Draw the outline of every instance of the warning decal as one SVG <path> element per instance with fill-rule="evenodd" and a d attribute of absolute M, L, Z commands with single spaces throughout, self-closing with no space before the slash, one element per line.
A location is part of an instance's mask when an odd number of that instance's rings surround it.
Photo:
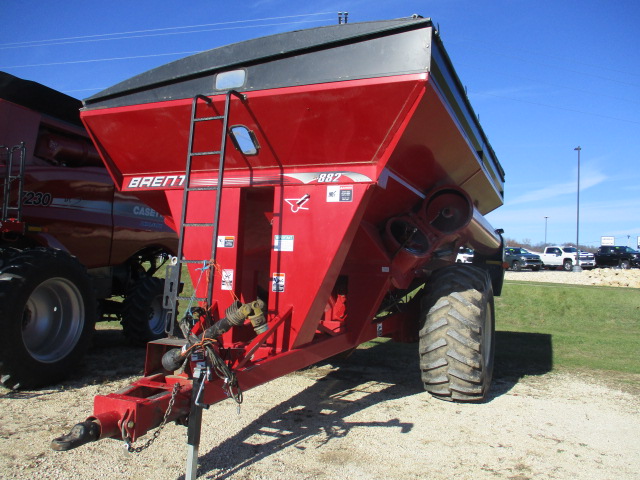
<path fill-rule="evenodd" d="M 353 185 L 327 185 L 327 195 L 326 202 L 353 202 Z"/>
<path fill-rule="evenodd" d="M 234 269 L 223 269 L 221 273 L 221 290 L 233 290 Z"/>
<path fill-rule="evenodd" d="M 233 248 L 235 244 L 235 237 L 233 236 L 218 236 L 217 243 L 217 247 L 220 248 Z"/>
<path fill-rule="evenodd" d="M 294 235 L 274 235 L 274 245 L 273 247 L 274 251 L 294 251 Z"/>
<path fill-rule="evenodd" d="M 275 292 L 280 293 L 285 291 L 285 273 L 273 273 L 272 280 L 272 292 Z"/>

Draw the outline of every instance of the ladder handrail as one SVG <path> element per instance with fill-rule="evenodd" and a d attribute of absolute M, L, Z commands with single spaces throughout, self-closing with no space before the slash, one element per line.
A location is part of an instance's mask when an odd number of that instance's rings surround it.
<path fill-rule="evenodd" d="M 220 210 L 224 172 L 230 110 L 231 96 L 235 96 L 242 101 L 246 100 L 246 95 L 234 90 L 228 90 L 225 97 L 224 115 L 197 118 L 197 107 L 199 99 L 209 105 L 213 102 L 210 97 L 200 94 L 194 96 L 192 102 L 188 149 L 185 170 L 185 177 L 182 206 L 179 230 L 178 247 L 177 255 L 172 278 L 167 280 L 173 285 L 165 286 L 165 298 L 163 306 L 169 310 L 167 321 L 165 326 L 167 333 L 172 333 L 175 313 L 176 312 L 177 290 L 181 280 L 183 263 L 193 263 L 183 261 L 184 239 L 186 226 L 213 226 L 213 233 L 211 255 L 209 261 L 214 265 L 217 253 L 217 237 L 219 232 Z M 192 158 L 203 154 L 212 155 L 219 155 L 218 178 L 217 187 L 211 189 L 216 189 L 216 205 L 212 224 L 193 225 L 186 222 L 190 191 L 210 190 L 201 188 L 191 189 Z M 218 120 L 223 120 L 220 150 L 211 152 L 193 152 L 196 122 Z M 211 307 L 213 300 L 213 286 L 215 269 L 212 264 L 208 271 L 207 308 Z"/>
<path fill-rule="evenodd" d="M 218 182 L 216 194 L 216 204 L 214 216 L 214 227 L 211 254 L 211 261 L 215 264 L 217 253 L 217 240 L 219 232 L 220 209 L 221 205 L 223 179 L 224 173 L 228 125 L 231 94 L 237 97 L 242 101 L 246 100 L 246 95 L 240 93 L 235 90 L 229 90 L 226 95 L 221 144 L 219 159 L 218 178 Z M 207 294 L 207 307 L 212 306 L 213 294 L 213 285 L 215 268 L 211 268 L 209 272 L 209 278 Z"/>
<path fill-rule="evenodd" d="M 0 148 L 6 151 L 7 156 L 5 166 L 5 172 L 3 182 L 3 200 L 1 216 L 1 221 L 5 223 L 8 219 L 9 209 L 16 212 L 15 220 L 22 223 L 22 203 L 26 152 L 26 148 L 24 142 L 19 143 L 21 144 L 10 147 L 2 145 Z M 15 206 L 10 206 L 11 186 L 14 180 L 18 180 L 18 193 Z M 12 175 L 14 164 L 13 159 L 15 151 L 20 151 L 18 175 Z"/>
<path fill-rule="evenodd" d="M 5 222 L 7 219 L 7 208 L 9 197 L 9 178 L 8 180 L 10 169 L 9 171 L 10 157 L 10 147 L 3 145 L 0 148 L 6 155 L 6 160 L 4 166 L 5 169 L 3 177 L 3 199 L 1 216 L 0 221 Z"/>

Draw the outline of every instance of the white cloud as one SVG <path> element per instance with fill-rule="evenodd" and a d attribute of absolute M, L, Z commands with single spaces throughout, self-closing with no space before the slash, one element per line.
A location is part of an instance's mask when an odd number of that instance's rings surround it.
<path fill-rule="evenodd" d="M 574 172 L 573 176 L 576 180 L 568 180 L 564 182 L 557 183 L 535 190 L 531 191 L 519 196 L 512 200 L 508 201 L 508 205 L 514 205 L 537 202 L 576 192 L 577 184 L 577 174 Z M 580 180 L 580 192 L 606 181 L 608 177 L 598 169 L 591 165 L 586 165 L 581 169 Z M 549 172 L 541 174 L 544 176 L 550 176 Z"/>

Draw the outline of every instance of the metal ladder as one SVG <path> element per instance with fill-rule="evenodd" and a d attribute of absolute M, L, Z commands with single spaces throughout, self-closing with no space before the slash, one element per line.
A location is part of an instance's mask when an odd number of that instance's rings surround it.
<path fill-rule="evenodd" d="M 197 117 L 197 108 L 199 101 L 211 104 L 212 100 L 204 95 L 197 95 L 193 98 L 192 105 L 188 150 L 186 162 L 182 209 L 178 233 L 179 237 L 178 250 L 175 261 L 168 267 L 163 300 L 163 307 L 165 311 L 165 329 L 168 334 L 173 334 L 175 325 L 177 308 L 177 301 L 182 300 L 192 301 L 193 300 L 206 302 L 207 307 L 211 307 L 213 294 L 213 283 L 215 271 L 213 267 L 215 263 L 217 252 L 217 244 L 220 210 L 226 151 L 231 97 L 235 96 L 244 102 L 247 96 L 234 90 L 229 90 L 226 95 L 223 115 L 204 117 Z M 188 297 L 178 296 L 182 277 L 182 266 L 189 263 L 198 263 L 209 266 L 207 297 Z M 212 248 L 210 258 L 188 260 L 184 259 L 184 241 L 185 233 L 188 228 L 206 227 L 213 228 Z M 216 191 L 216 202 L 213 223 L 187 223 L 186 219 L 189 203 L 190 193 L 195 191 Z M 217 185 L 208 187 L 191 187 L 191 180 L 192 167 L 194 157 L 207 155 L 219 157 L 218 178 Z M 199 152 L 193 152 L 196 123 L 210 121 L 223 121 L 220 146 L 220 150 Z"/>
<path fill-rule="evenodd" d="M 3 183 L 3 199 L 1 216 L 0 221 L 3 223 L 10 221 L 22 222 L 22 204 L 24 177 L 26 150 L 24 142 L 12 147 L 4 146 L 0 146 L 0 166 L 4 168 Z M 13 183 L 17 182 L 18 195 L 12 198 Z M 13 174 L 14 167 L 17 162 L 19 167 L 17 176 Z M 14 157 L 17 152 L 19 156 L 16 163 Z"/>

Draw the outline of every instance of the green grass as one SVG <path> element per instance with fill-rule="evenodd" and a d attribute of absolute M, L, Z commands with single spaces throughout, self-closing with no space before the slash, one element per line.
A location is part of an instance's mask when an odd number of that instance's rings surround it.
<path fill-rule="evenodd" d="M 517 362 L 523 365 L 529 358 L 534 362 L 547 362 L 551 368 L 564 368 L 615 371 L 625 374 L 640 374 L 640 293 L 639 289 L 548 284 L 534 284 L 526 282 L 507 282 L 500 297 L 496 297 L 496 326 L 497 332 L 496 355 L 511 358 L 518 357 Z M 552 357 L 544 359 L 544 355 Z"/>
<path fill-rule="evenodd" d="M 495 297 L 496 313 L 496 368 L 502 373 L 508 375 L 516 372 L 527 374 L 541 374 L 554 369 L 596 370 L 640 375 L 640 290 L 629 288 L 599 287 L 510 281 L 505 283 L 501 297 Z M 184 295 L 190 295 L 194 290 L 185 266 L 182 274 L 185 282 Z M 119 322 L 102 322 L 100 328 L 119 328 Z"/>
<path fill-rule="evenodd" d="M 194 287 L 191 280 L 187 266 L 183 264 L 181 279 L 184 285 L 180 296 L 190 296 L 194 294 Z M 121 329 L 120 321 L 112 317 L 114 319 L 107 319 L 96 322 L 96 330 L 106 330 Z M 166 278 L 167 272 L 167 263 L 158 269 L 154 276 L 162 279 Z M 178 303 L 177 318 L 179 318 L 188 302 L 184 301 Z M 119 302 L 123 302 L 123 297 L 114 296 L 110 299 Z M 149 262 L 143 264 L 145 270 L 150 267 Z M 205 282 L 206 280 L 206 276 L 200 281 Z"/>

